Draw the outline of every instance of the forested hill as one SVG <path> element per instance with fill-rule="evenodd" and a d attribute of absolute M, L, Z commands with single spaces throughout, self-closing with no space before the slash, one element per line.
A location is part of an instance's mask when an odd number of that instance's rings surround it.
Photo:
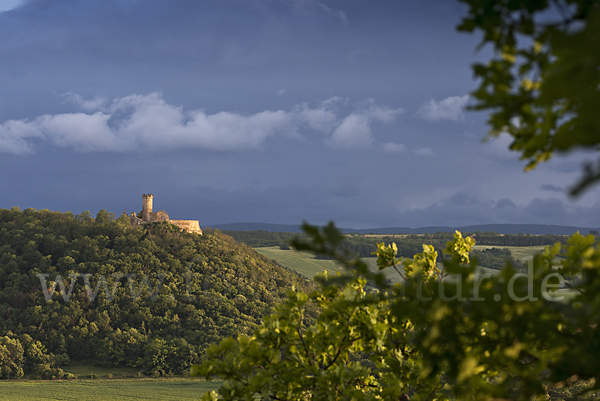
<path fill-rule="evenodd" d="M 103 210 L 93 219 L 88 212 L 78 215 L 40 210 L 14 208 L 10 210 L 0 209 L 0 378 L 18 377 L 24 373 L 40 377 L 63 377 L 61 366 L 72 360 L 83 360 L 105 366 L 129 365 L 147 374 L 162 372 L 180 372 L 200 360 L 207 347 L 226 337 L 250 333 L 293 286 L 306 291 L 311 284 L 299 275 L 280 266 L 226 235 L 208 230 L 203 236 L 183 232 L 177 227 L 165 222 L 132 228 L 126 215 L 116 220 Z"/>

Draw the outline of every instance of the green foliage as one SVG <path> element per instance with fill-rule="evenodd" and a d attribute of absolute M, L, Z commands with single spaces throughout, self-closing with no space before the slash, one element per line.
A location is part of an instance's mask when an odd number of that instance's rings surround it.
<path fill-rule="evenodd" d="M 496 233 L 484 232 L 477 232 L 472 235 L 475 237 L 477 245 L 492 245 L 501 247 L 512 246 L 522 247 L 552 245 L 558 242 L 565 243 L 568 237 L 560 235 L 554 235 L 550 234 L 542 235 L 518 234 L 514 235 L 510 234 L 500 235 Z"/>
<path fill-rule="evenodd" d="M 18 339 L 13 339 L 7 336 L 0 337 L 0 378 L 5 379 L 13 378 L 13 379 L 22 377 L 24 373 L 23 369 L 24 361 L 24 351 L 22 346 Z"/>
<path fill-rule="evenodd" d="M 248 247 L 237 244 L 229 237 L 218 232 L 207 232 L 202 236 L 186 233 L 168 223 L 149 224 L 141 227 L 131 227 L 128 219 L 114 219 L 103 210 L 93 220 L 88 212 L 77 215 L 31 209 L 0 210 L 0 337 L 7 336 L 11 342 L 18 341 L 23 349 L 23 361 L 15 357 L 0 363 L 0 369 L 7 369 L 3 377 L 16 377 L 21 369 L 31 377 L 48 379 L 69 377 L 63 370 L 72 358 L 107 367 L 128 366 L 149 374 L 157 371 L 159 375 L 187 371 L 192 364 L 201 361 L 207 347 L 227 337 L 252 333 L 263 317 L 282 301 L 290 288 L 308 289 L 309 285 L 303 277 L 279 266 Z M 45 279 L 46 293 L 38 275 Z"/>
<path fill-rule="evenodd" d="M 334 277 L 326 275 L 316 278 L 321 288 L 309 294 L 293 291 L 273 315 L 265 319 L 252 336 L 225 340 L 208 351 L 209 360 L 191 369 L 192 373 L 209 379 L 215 376 L 227 380 L 218 393 L 226 400 L 251 399 L 255 394 L 265 398 L 294 400 L 313 399 L 400 399 L 409 395 L 411 400 L 478 399 L 494 398 L 524 400 L 546 396 L 548 389 L 567 386 L 579 380 L 598 379 L 600 369 L 596 356 L 600 349 L 599 316 L 600 290 L 600 251 L 592 236 L 573 235 L 566 246 L 558 243 L 534 259 L 533 267 L 526 277 L 508 266 L 496 277 L 476 276 L 476 262 L 468 258 L 473 241 L 458 234 L 446 246 L 443 266 L 431 263 L 437 252 L 429 245 L 411 260 L 398 259 L 393 245 L 380 245 L 377 255 L 379 268 L 386 269 L 403 264 L 406 283 L 391 286 L 378 279 L 379 274 L 366 271 L 358 259 L 346 257 L 339 234 L 330 225 L 325 232 L 306 225 L 309 239 L 295 247 L 323 253 L 341 263 L 348 273 Z M 560 286 L 557 273 L 574 279 L 566 283 L 578 291 L 578 296 L 557 303 L 555 290 Z M 305 324 L 304 311 L 312 303 L 323 311 L 314 324 Z M 600 386 L 588 381 L 586 385 L 572 388 L 584 392 L 597 391 Z M 378 291 L 365 291 L 366 281 L 377 283 Z M 553 266 L 560 255 L 560 266 Z"/>
<path fill-rule="evenodd" d="M 244 231 L 222 230 L 223 233 L 232 237 L 238 242 L 240 242 L 252 247 L 265 247 L 276 246 L 289 247 L 290 242 L 297 234 L 285 232 L 272 232 L 260 230 L 252 231 Z"/>
<path fill-rule="evenodd" d="M 484 36 L 481 45 L 492 44 L 494 49 L 494 57 L 486 63 L 479 63 L 474 66 L 474 73 L 481 81 L 478 89 L 472 93 L 477 102 L 473 108 L 477 110 L 489 110 L 490 136 L 497 136 L 505 132 L 512 136 L 513 141 L 509 148 L 520 153 L 522 159 L 527 161 L 526 170 L 534 169 L 540 162 L 548 161 L 555 152 L 565 152 L 579 148 L 597 150 L 600 143 L 600 120 L 597 115 L 600 104 L 600 51 L 600 3 L 596 0 L 511 1 L 473 0 L 461 0 L 469 5 L 469 12 L 457 29 L 469 32 L 481 30 Z M 579 193 L 600 178 L 600 164 L 594 166 L 590 163 L 584 170 L 582 179 L 572 190 L 573 195 Z"/>

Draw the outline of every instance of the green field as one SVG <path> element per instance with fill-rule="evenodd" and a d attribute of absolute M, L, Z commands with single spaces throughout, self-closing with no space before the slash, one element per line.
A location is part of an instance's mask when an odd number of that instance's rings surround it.
<path fill-rule="evenodd" d="M 282 250 L 278 247 L 260 247 L 254 249 L 258 252 L 276 261 L 283 266 L 298 272 L 307 278 L 311 278 L 326 271 L 330 274 L 335 274 L 344 270 L 337 265 L 336 261 L 331 260 L 317 259 L 311 254 L 303 252 L 299 252 L 292 250 Z M 393 282 L 398 282 L 402 281 L 398 274 L 391 269 L 386 269 L 386 276 Z M 376 262 L 377 258 L 371 257 L 369 258 L 362 258 L 370 267 L 373 271 L 377 271 Z"/>
<path fill-rule="evenodd" d="M 511 253 L 513 258 L 522 260 L 523 261 L 529 260 L 534 254 L 542 252 L 545 248 L 545 246 L 528 246 L 524 247 L 508 246 L 503 246 L 481 245 L 476 245 L 472 248 L 475 250 L 479 250 L 495 248 L 509 249 Z"/>
<path fill-rule="evenodd" d="M 335 274 L 337 272 L 342 270 L 335 262 L 331 260 L 315 259 L 313 255 L 307 253 L 290 250 L 282 250 L 276 246 L 274 247 L 264 247 L 254 248 L 257 252 L 267 257 L 276 261 L 283 266 L 296 271 L 306 277 L 311 278 L 318 274 L 322 273 L 326 271 L 331 274 Z"/>
<path fill-rule="evenodd" d="M 199 400 L 203 394 L 211 390 L 216 390 L 220 385 L 219 381 L 208 382 L 199 380 L 178 378 L 179 379 L 140 379 L 98 380 L 48 381 L 0 381 L 0 401 L 8 400 L 15 401 L 54 400 L 108 400 L 112 401 L 129 400 Z"/>
<path fill-rule="evenodd" d="M 316 259 L 312 254 L 290 250 L 282 250 L 278 247 L 259 247 L 256 251 L 276 261 L 286 267 L 296 271 L 308 278 L 312 278 L 317 274 L 326 271 L 331 274 L 335 273 L 342 270 L 334 261 L 330 260 Z M 505 247 L 482 245 L 477 245 L 473 248 L 481 250 L 497 247 L 510 249 L 513 258 L 525 261 L 530 260 L 535 254 L 544 250 L 545 246 L 513 247 Z M 402 281 L 396 272 L 387 268 L 385 272 L 388 278 L 394 282 L 400 282 Z M 485 266 L 479 266 L 478 270 L 481 273 L 499 274 L 499 270 L 486 268 Z M 363 258 L 373 270 L 377 270 L 375 257 Z M 575 292 L 563 288 L 560 293 L 571 297 Z"/>

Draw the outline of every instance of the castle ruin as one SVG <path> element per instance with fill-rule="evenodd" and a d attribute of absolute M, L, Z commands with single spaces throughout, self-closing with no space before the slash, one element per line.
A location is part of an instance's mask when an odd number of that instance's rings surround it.
<path fill-rule="evenodd" d="M 143 205 L 140 219 L 133 211 L 129 216 L 131 224 L 135 226 L 153 222 L 160 222 L 165 221 L 177 226 L 186 231 L 202 235 L 202 231 L 199 225 L 199 220 L 171 220 L 168 215 L 164 210 L 160 210 L 157 212 L 153 212 L 153 194 L 142 194 Z M 123 214 L 126 214 L 125 210 Z"/>

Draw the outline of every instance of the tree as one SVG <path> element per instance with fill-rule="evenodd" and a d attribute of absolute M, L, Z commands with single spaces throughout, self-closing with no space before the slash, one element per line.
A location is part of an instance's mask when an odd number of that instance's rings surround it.
<path fill-rule="evenodd" d="M 209 362 L 194 369 L 192 373 L 209 377 L 215 372 L 229 381 L 220 391 L 224 399 L 241 399 L 259 394 L 265 398 L 300 400 L 310 395 L 317 399 L 401 399 L 408 396 L 409 391 L 417 391 L 430 395 L 442 395 L 447 391 L 441 383 L 441 372 L 428 374 L 420 360 L 420 351 L 409 341 L 415 329 L 407 316 L 397 317 L 386 295 L 366 289 L 367 280 L 360 276 L 364 273 L 383 287 L 385 280 L 382 274 L 371 275 L 366 264 L 359 259 L 348 259 L 348 253 L 339 247 L 344 237 L 331 225 L 322 234 L 314 227 L 305 226 L 316 242 L 294 244 L 297 248 L 313 250 L 322 255 L 336 259 L 347 267 L 354 267 L 353 273 L 346 276 L 330 277 L 326 274 L 318 279 L 321 289 L 310 294 L 293 291 L 289 292 L 287 301 L 272 315 L 264 320 L 263 324 L 252 337 L 242 338 L 237 343 L 232 339 L 225 340 L 219 346 L 209 350 Z M 420 277 L 431 283 L 433 275 L 445 275 L 434 266 L 436 254 L 432 247 L 425 246 L 423 253 L 413 261 L 405 264 L 405 274 L 409 277 Z M 469 249 L 474 244 L 470 238 L 466 240 L 457 233 L 452 243 L 454 259 L 459 261 L 461 252 Z M 315 324 L 307 325 L 305 312 L 311 303 L 318 305 L 322 312 Z M 380 249 L 380 262 L 383 266 L 393 252 L 382 245 Z"/>
<path fill-rule="evenodd" d="M 323 229 L 304 225 L 308 240 L 294 242 L 295 248 L 334 259 L 347 269 L 344 275 L 318 277 L 319 290 L 310 294 L 291 291 L 286 302 L 249 337 L 225 340 L 208 351 L 206 362 L 192 368 L 192 374 L 210 379 L 215 375 L 227 380 L 218 393 L 226 400 L 249 400 L 258 395 L 266 399 L 304 400 L 373 399 L 419 400 L 470 399 L 544 399 L 556 389 L 580 383 L 577 392 L 588 395 L 600 389 L 600 325 L 600 250 L 592 236 L 573 235 L 566 244 L 557 243 L 535 257 L 526 274 L 519 274 L 509 265 L 496 277 L 478 273 L 476 264 L 468 258 L 472 242 L 458 233 L 442 253 L 427 244 L 413 259 L 397 258 L 397 246 L 380 244 L 377 252 L 379 269 L 393 269 L 404 278 L 403 284 L 389 285 L 381 273 L 372 273 L 364 262 L 343 249 L 341 233 L 331 224 Z M 473 66 L 482 84 L 472 95 L 478 102 L 473 109 L 490 110 L 491 137 L 506 132 L 514 138 L 510 148 L 520 153 L 528 171 L 555 154 L 582 148 L 596 149 L 600 142 L 600 72 L 600 2 L 592 0 L 517 1 L 461 0 L 471 7 L 458 29 L 469 32 L 483 30 L 483 44 L 492 43 L 496 52 L 490 63 Z M 588 165 L 572 193 L 576 195 L 600 179 L 600 166 Z M 314 325 L 302 319 L 305 307 L 317 304 L 322 313 Z M 563 286 L 573 291 L 568 299 L 556 292 Z M 557 12 L 561 20 L 548 22 Z M 205 399 L 216 399 L 215 393 L 205 395 Z"/>
<path fill-rule="evenodd" d="M 95 219 L 96 223 L 106 223 L 115 219 L 114 213 L 110 212 L 111 213 L 107 212 L 104 208 L 97 213 L 97 214 Z"/>
<path fill-rule="evenodd" d="M 78 215 L 75 216 L 76 219 L 81 222 L 89 222 L 93 221 L 90 211 L 84 211 Z"/>
<path fill-rule="evenodd" d="M 0 337 L 0 378 L 5 379 L 13 378 L 13 379 L 22 377 L 24 373 L 23 369 L 24 361 L 24 351 L 22 346 L 18 339 L 14 339 L 7 336 Z"/>
<path fill-rule="evenodd" d="M 377 253 L 379 270 L 392 268 L 405 279 L 403 284 L 388 285 L 381 273 L 372 273 L 363 260 L 352 258 L 341 246 L 344 236 L 331 224 L 322 230 L 305 225 L 309 241 L 293 243 L 296 249 L 309 251 L 335 259 L 346 268 L 347 273 L 336 277 L 323 276 L 317 279 L 321 289 L 310 294 L 290 291 L 286 302 L 255 331 L 253 336 L 226 340 L 208 350 L 206 362 L 191 369 L 193 374 L 209 379 L 216 375 L 227 381 L 219 391 L 224 400 L 252 399 L 256 395 L 269 399 L 301 400 L 310 399 L 398 399 L 402 400 L 493 399 L 529 400 L 533 397 L 545 397 L 550 389 L 569 385 L 576 381 L 599 378 L 600 366 L 596 356 L 600 348 L 599 321 L 600 315 L 600 251 L 591 236 L 574 235 L 566 246 L 557 244 L 536 257 L 529 274 L 518 274 L 509 266 L 498 276 L 477 274 L 477 264 L 469 260 L 469 250 L 475 242 L 456 233 L 443 252 L 442 265 L 436 263 L 440 254 L 431 246 L 425 245 L 422 252 L 411 259 L 397 258 L 395 246 L 380 244 Z M 581 277 L 569 284 L 578 294 L 567 300 L 555 292 L 564 283 L 560 277 Z M 321 314 L 315 324 L 306 324 L 303 311 L 312 303 L 321 308 Z M 597 391 L 600 385 L 593 382 L 584 382 L 583 392 Z M 564 256 L 557 271 L 554 265 L 558 254 Z"/>
<path fill-rule="evenodd" d="M 512 0 L 502 1 L 480 0 L 459 0 L 469 5 L 470 9 L 458 30 L 470 32 L 480 30 L 484 33 L 481 45 L 492 44 L 496 53 L 488 63 L 474 65 L 474 73 L 481 81 L 479 88 L 471 95 L 478 101 L 472 108 L 478 110 L 489 110 L 490 137 L 506 133 L 514 139 L 509 149 L 519 152 L 522 159 L 527 161 L 526 170 L 534 169 L 540 162 L 548 161 L 555 152 L 563 153 L 579 148 L 597 150 L 600 143 L 600 119 L 598 115 L 600 103 L 600 3 L 596 0 Z M 578 194 L 600 179 L 600 159 L 595 167 L 592 163 L 585 165 L 581 179 L 570 191 L 574 195 Z"/>

